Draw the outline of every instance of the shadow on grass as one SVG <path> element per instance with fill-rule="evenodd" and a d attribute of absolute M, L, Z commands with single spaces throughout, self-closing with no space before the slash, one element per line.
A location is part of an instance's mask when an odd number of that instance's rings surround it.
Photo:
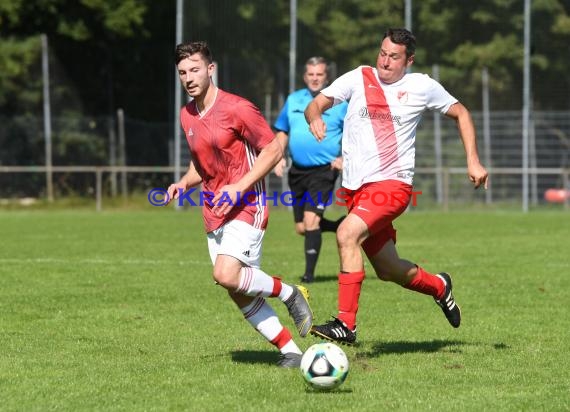
<path fill-rule="evenodd" d="M 232 351 L 231 353 L 232 361 L 247 364 L 265 364 L 273 366 L 276 366 L 279 357 L 279 353 L 274 351 L 258 351 L 245 350 L 241 351 Z M 311 388 L 308 385 L 305 389 L 306 393 L 317 395 L 324 394 L 340 394 L 353 393 L 352 389 L 341 387 L 330 390 L 319 390 Z M 299 368 L 292 368 L 297 370 Z"/>
<path fill-rule="evenodd" d="M 375 358 L 382 355 L 391 354 L 426 353 L 444 352 L 447 353 L 462 353 L 462 346 L 483 345 L 487 344 L 479 344 L 472 342 L 467 342 L 456 340 L 432 340 L 430 341 L 411 342 L 406 341 L 382 342 L 378 341 L 372 344 L 372 349 L 368 351 L 357 351 L 356 356 L 357 359 Z M 244 350 L 242 351 L 231 351 L 231 357 L 234 362 L 249 364 L 262 364 L 275 365 L 279 359 L 279 353 L 275 351 L 258 351 Z M 496 350 L 508 350 L 510 346 L 501 342 L 490 345 Z M 358 350 L 361 345 L 358 342 L 354 347 Z"/>
<path fill-rule="evenodd" d="M 231 353 L 232 361 L 240 363 L 253 364 L 261 364 L 276 365 L 279 359 L 279 352 L 275 351 L 261 351 L 244 350 L 240 351 L 232 351 Z"/>
<path fill-rule="evenodd" d="M 309 283 L 309 285 L 312 283 L 320 283 L 331 282 L 338 283 L 338 273 L 334 273 L 336 274 L 329 274 L 325 275 L 319 274 L 315 275 L 313 282 Z M 373 274 L 371 275 L 367 275 L 366 278 L 368 279 L 377 280 L 377 277 Z"/>
<path fill-rule="evenodd" d="M 313 282 L 309 283 L 309 285 L 312 283 L 318 283 L 333 282 L 337 282 L 338 280 L 338 276 L 337 274 L 331 275 L 323 275 L 317 274 L 319 275 L 315 275 Z"/>
<path fill-rule="evenodd" d="M 473 344 L 461 341 L 453 340 L 434 340 L 430 341 L 410 342 L 406 341 L 384 342 L 377 342 L 372 345 L 372 350 L 364 352 L 358 352 L 357 357 L 368 358 L 377 357 L 383 354 L 395 354 L 418 353 L 432 353 L 437 352 L 460 353 L 462 346 Z"/>
<path fill-rule="evenodd" d="M 343 386 L 330 390 L 320 390 L 311 388 L 307 386 L 305 389 L 305 393 L 313 395 L 327 395 L 325 396 L 340 395 L 350 393 L 354 391 L 350 388 L 346 388 Z"/>

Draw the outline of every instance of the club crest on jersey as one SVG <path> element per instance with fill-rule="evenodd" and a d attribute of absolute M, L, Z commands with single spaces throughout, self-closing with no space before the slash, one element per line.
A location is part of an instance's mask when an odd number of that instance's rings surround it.
<path fill-rule="evenodd" d="M 398 91 L 397 96 L 398 101 L 402 104 L 403 104 L 407 103 L 408 99 L 408 92 L 406 91 Z"/>

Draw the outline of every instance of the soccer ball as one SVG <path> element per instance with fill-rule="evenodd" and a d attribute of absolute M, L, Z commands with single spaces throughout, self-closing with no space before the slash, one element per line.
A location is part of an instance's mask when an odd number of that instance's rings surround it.
<path fill-rule="evenodd" d="M 308 348 L 302 357 L 300 367 L 303 376 L 306 381 L 312 388 L 322 390 L 330 390 L 339 387 L 345 380 L 349 371 L 349 362 L 347 357 L 343 350 L 335 344 L 326 342 L 315 344 Z"/>

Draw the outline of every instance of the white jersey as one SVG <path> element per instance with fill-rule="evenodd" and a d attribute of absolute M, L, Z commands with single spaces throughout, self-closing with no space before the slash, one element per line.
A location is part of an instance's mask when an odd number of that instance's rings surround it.
<path fill-rule="evenodd" d="M 416 128 L 425 109 L 438 110 L 444 115 L 457 100 L 452 96 L 436 81 L 425 74 L 413 73 L 404 75 L 403 79 L 391 84 L 385 84 L 379 80 L 377 70 L 369 66 L 361 66 L 337 78 L 331 85 L 321 91 L 323 95 L 334 98 L 335 105 L 343 101 L 349 101 L 342 139 L 343 169 L 343 186 L 352 190 L 356 190 L 366 183 L 393 179 L 412 184 L 415 164 L 415 146 Z"/>

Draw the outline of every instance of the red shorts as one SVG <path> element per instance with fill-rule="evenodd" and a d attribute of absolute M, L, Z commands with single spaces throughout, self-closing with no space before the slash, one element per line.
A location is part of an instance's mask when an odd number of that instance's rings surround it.
<path fill-rule="evenodd" d="M 373 256 L 380 251 L 387 241 L 391 239 L 396 243 L 396 231 L 391 222 L 405 211 L 410 201 L 413 187 L 403 182 L 395 180 L 387 180 L 378 182 L 367 183 L 356 190 L 351 190 L 344 188 L 339 189 L 339 197 L 345 201 L 349 213 L 358 215 L 366 224 L 368 228 L 369 236 L 362 244 L 363 250 L 369 258 Z"/>

